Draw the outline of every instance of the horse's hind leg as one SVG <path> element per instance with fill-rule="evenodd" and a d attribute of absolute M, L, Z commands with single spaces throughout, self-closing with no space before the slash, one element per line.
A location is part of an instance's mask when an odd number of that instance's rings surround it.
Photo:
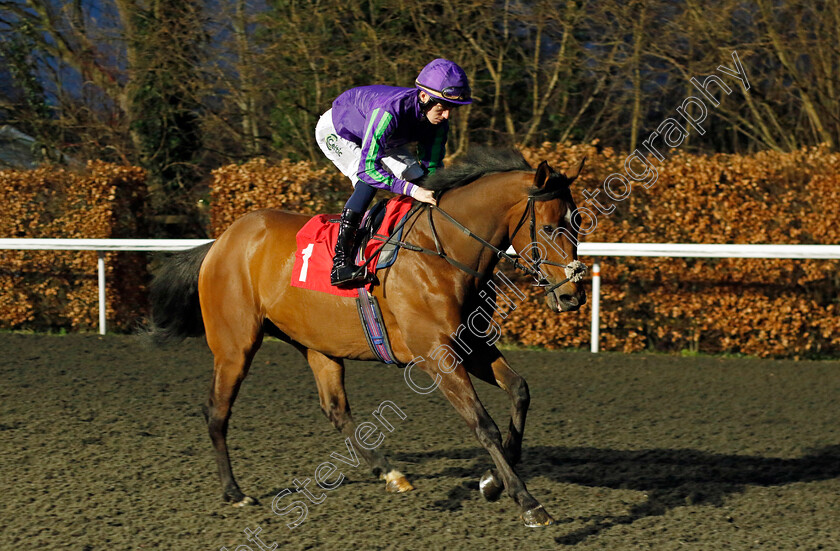
<path fill-rule="evenodd" d="M 469 373 L 490 384 L 499 387 L 507 393 L 511 404 L 511 416 L 508 434 L 503 444 L 505 455 L 511 466 L 515 466 L 521 458 L 521 451 L 525 422 L 530 401 L 529 389 L 525 379 L 513 370 L 499 350 L 495 346 L 487 347 L 483 343 L 477 345 L 474 354 L 470 356 L 465 365 Z M 495 469 L 489 469 L 481 478 L 479 486 L 482 494 L 487 500 L 492 501 L 497 500 L 504 488 Z"/>
<path fill-rule="evenodd" d="M 257 504 L 256 499 L 245 495 L 240 489 L 233 475 L 226 439 L 227 431 L 232 407 L 242 382 L 246 376 L 252 360 L 262 341 L 262 333 L 257 329 L 243 332 L 241 326 L 238 331 L 208 333 L 208 342 L 214 355 L 214 373 L 210 393 L 204 411 L 210 437 L 214 446 L 220 479 L 223 489 L 223 499 L 228 502 L 233 502 L 234 507 Z"/>
<path fill-rule="evenodd" d="M 359 444 L 356 435 L 357 426 L 352 417 L 344 385 L 344 365 L 342 360 L 334 359 L 314 350 L 301 348 L 301 352 L 305 355 L 312 369 L 318 389 L 321 409 L 336 429 L 351 440 L 355 449 L 371 467 L 374 474 L 386 480 L 386 490 L 390 492 L 406 492 L 414 489 L 404 475 L 392 468 L 386 456 L 378 448 L 368 449 L 364 446 Z"/>

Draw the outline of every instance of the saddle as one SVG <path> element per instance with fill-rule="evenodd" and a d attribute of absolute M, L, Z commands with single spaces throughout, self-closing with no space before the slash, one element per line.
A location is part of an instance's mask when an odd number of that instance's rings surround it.
<path fill-rule="evenodd" d="M 358 291 L 354 288 L 333 287 L 330 283 L 330 273 L 339 226 L 340 215 L 332 214 L 323 214 L 314 217 L 301 228 L 296 236 L 296 246 L 295 261 L 291 278 L 291 286 L 298 287 L 345 297 L 358 297 Z M 356 265 L 369 267 L 371 276 L 365 286 L 368 291 L 376 284 L 375 272 L 390 266 L 396 261 L 399 248 L 395 243 L 401 239 L 402 229 L 400 224 L 414 204 L 410 197 L 397 197 L 389 200 L 381 200 L 364 214 L 353 250 L 353 255 Z M 394 229 L 399 227 L 395 234 Z"/>
<path fill-rule="evenodd" d="M 382 231 L 387 211 L 386 207 L 388 199 L 381 199 L 374 206 L 365 213 L 358 231 L 353 249 L 353 256 L 357 265 L 363 265 L 366 248 L 372 238 L 377 237 L 376 244 L 381 245 L 384 239 L 384 244 L 379 252 L 374 271 L 389 267 L 395 262 L 399 248 L 394 241 L 401 239 L 402 227 L 398 229 L 395 239 L 388 239 L 391 235 Z M 397 226 L 402 218 L 396 221 Z M 375 277 L 373 272 L 371 277 Z M 335 219 L 334 223 L 339 221 Z"/>

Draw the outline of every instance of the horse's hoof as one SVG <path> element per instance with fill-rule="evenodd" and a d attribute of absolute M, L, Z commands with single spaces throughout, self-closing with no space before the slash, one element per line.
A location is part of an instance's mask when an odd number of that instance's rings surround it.
<path fill-rule="evenodd" d="M 386 479 L 386 491 L 390 493 L 402 493 L 411 491 L 415 489 L 412 484 L 408 481 L 406 477 L 397 471 L 393 471 L 382 477 Z"/>
<path fill-rule="evenodd" d="M 538 507 L 524 512 L 521 517 L 527 527 L 535 527 L 548 526 L 554 524 L 555 520 L 545 510 L 541 504 Z"/>
<path fill-rule="evenodd" d="M 490 502 L 498 500 L 504 488 L 503 484 L 498 480 L 493 471 L 488 469 L 482 476 L 479 482 L 479 490 L 484 499 Z"/>
<path fill-rule="evenodd" d="M 390 493 L 400 493 L 407 492 L 411 491 L 415 489 L 411 483 L 404 477 L 400 477 L 400 478 L 390 481 L 386 485 L 386 491 Z"/>
<path fill-rule="evenodd" d="M 245 496 L 244 498 L 236 502 L 232 503 L 232 507 L 242 507 L 253 506 L 258 505 L 258 501 L 256 499 L 249 496 Z"/>

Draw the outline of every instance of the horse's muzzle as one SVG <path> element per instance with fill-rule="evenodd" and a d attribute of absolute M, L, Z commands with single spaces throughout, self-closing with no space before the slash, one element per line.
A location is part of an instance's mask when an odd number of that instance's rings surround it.
<path fill-rule="evenodd" d="M 578 288 L 574 294 L 566 293 L 562 293 L 558 291 L 550 294 L 547 297 L 548 306 L 554 311 L 559 312 L 570 312 L 579 310 L 581 306 L 586 303 L 586 292 L 582 289 Z"/>

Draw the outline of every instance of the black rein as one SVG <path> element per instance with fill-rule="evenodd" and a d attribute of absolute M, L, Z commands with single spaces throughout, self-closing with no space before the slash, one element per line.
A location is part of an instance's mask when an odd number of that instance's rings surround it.
<path fill-rule="evenodd" d="M 425 207 L 427 207 L 429 222 L 435 244 L 435 251 L 399 240 L 392 240 L 390 236 L 383 240 L 382 244 L 374 250 L 364 265 L 360 266 L 356 273 L 361 274 L 366 268 L 366 264 L 380 252 L 384 246 L 390 243 L 400 248 L 431 255 L 442 258 L 457 268 L 479 279 L 485 276 L 481 273 L 447 255 L 439 239 L 432 215 L 432 211 L 436 210 L 453 224 L 463 233 L 475 240 L 484 247 L 490 249 L 499 259 L 510 263 L 514 268 L 534 277 L 537 281 L 536 286 L 543 288 L 544 294 L 550 294 L 557 288 L 570 281 L 572 277 L 567 277 L 558 283 L 552 284 L 543 276 L 539 266 L 543 264 L 566 268 L 567 265 L 540 259 L 536 244 L 536 226 L 535 197 L 530 195 L 525 209 L 511 237 L 511 242 L 524 224 L 526 219 L 530 213 L 529 227 L 532 247 L 532 257 L 535 267 L 519 262 L 520 255 L 511 255 L 495 246 L 473 232 L 439 207 L 424 203 L 416 203 L 400 223 L 394 229 L 392 236 L 412 217 Z M 379 240 L 382 236 L 374 235 Z"/>

